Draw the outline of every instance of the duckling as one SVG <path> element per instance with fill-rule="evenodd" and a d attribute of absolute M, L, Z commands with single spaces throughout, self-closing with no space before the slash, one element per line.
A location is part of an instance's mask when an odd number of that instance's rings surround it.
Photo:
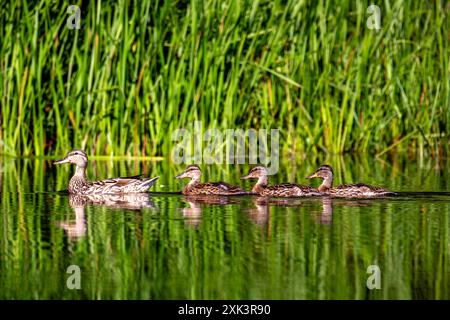
<path fill-rule="evenodd" d="M 362 198 L 377 197 L 391 195 L 395 195 L 396 193 L 380 187 L 374 186 L 369 185 L 361 183 L 355 184 L 350 184 L 340 185 L 334 188 L 332 187 L 333 181 L 333 170 L 331 166 L 327 165 L 321 165 L 314 173 L 307 177 L 308 179 L 317 178 L 322 178 L 323 180 L 322 184 L 318 188 L 319 191 L 334 197 L 357 198 Z"/>
<path fill-rule="evenodd" d="M 69 182 L 68 191 L 71 194 L 87 195 L 100 194 L 112 194 L 135 193 L 139 193 L 146 192 L 155 182 L 160 177 L 150 178 L 140 178 L 139 176 L 115 178 L 92 182 L 89 182 L 86 177 L 86 169 L 88 161 L 88 157 L 84 151 L 76 149 L 68 153 L 65 158 L 54 162 L 55 165 L 67 163 L 74 164 L 76 165 L 75 173 Z"/>
<path fill-rule="evenodd" d="M 264 196 L 285 197 L 295 197 L 316 196 L 320 196 L 321 194 L 318 190 L 312 187 L 308 186 L 301 185 L 289 183 L 285 183 L 271 186 L 268 186 L 268 173 L 267 168 L 262 166 L 258 166 L 251 169 L 247 175 L 242 177 L 241 179 L 258 179 L 252 190 L 253 193 Z"/>
<path fill-rule="evenodd" d="M 223 195 L 227 196 L 236 195 L 244 195 L 249 193 L 237 186 L 234 186 L 224 182 L 213 182 L 201 183 L 200 180 L 202 173 L 198 165 L 189 165 L 182 173 L 176 176 L 176 179 L 190 178 L 192 180 L 182 189 L 182 194 L 187 195 Z"/>

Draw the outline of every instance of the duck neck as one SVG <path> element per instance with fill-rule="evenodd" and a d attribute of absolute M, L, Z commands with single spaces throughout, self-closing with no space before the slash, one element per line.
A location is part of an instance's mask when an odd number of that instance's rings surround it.
<path fill-rule="evenodd" d="M 78 179 L 82 178 L 80 179 L 86 180 L 86 167 L 79 166 L 77 165 L 75 170 L 74 177 L 77 177 Z"/>
<path fill-rule="evenodd" d="M 76 225 L 80 226 L 80 227 L 85 225 L 85 207 L 83 206 L 77 206 L 79 207 L 75 207 L 74 210 L 76 218 Z"/>
<path fill-rule="evenodd" d="M 318 190 L 321 192 L 325 192 L 332 188 L 333 179 L 333 175 L 331 174 L 325 177 L 324 178 L 322 183 L 319 187 Z"/>
<path fill-rule="evenodd" d="M 193 188 L 198 184 L 200 183 L 200 177 L 198 176 L 194 176 L 196 177 L 192 177 L 188 184 L 183 188 L 183 194 L 189 194 L 189 191 Z"/>
<path fill-rule="evenodd" d="M 267 176 L 260 176 L 258 179 L 257 183 L 255 185 L 252 190 L 252 192 L 257 193 L 263 189 L 267 187 L 268 183 L 268 180 Z"/>
<path fill-rule="evenodd" d="M 69 183 L 69 187 L 68 189 L 70 194 L 78 194 L 83 193 L 83 190 L 88 184 L 85 171 L 86 167 L 78 166 L 77 164 L 75 172 Z"/>
<path fill-rule="evenodd" d="M 188 184 L 188 186 L 192 186 L 198 184 L 200 181 L 200 176 L 196 176 L 192 177 Z"/>

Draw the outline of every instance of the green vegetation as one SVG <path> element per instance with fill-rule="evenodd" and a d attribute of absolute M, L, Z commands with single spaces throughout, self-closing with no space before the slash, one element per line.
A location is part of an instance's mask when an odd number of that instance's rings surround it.
<path fill-rule="evenodd" d="M 170 133 L 199 119 L 205 128 L 281 128 L 281 147 L 299 154 L 362 152 L 381 154 L 394 149 L 431 154 L 448 154 L 450 137 L 450 46 L 450 6 L 443 1 L 380 1 L 382 29 L 378 32 L 367 27 L 369 1 L 254 1 L 187 0 L 183 1 L 84 1 L 81 7 L 81 30 L 70 30 L 66 23 L 71 14 L 66 11 L 71 2 L 38 1 L 5 2 L 0 5 L 0 153 L 18 155 L 64 154 L 73 147 L 83 147 L 92 155 L 167 156 L 172 148 Z"/>
<path fill-rule="evenodd" d="M 354 200 L 334 199 L 332 205 L 333 215 L 324 215 L 322 199 L 292 199 L 269 205 L 267 217 L 256 210 L 256 197 L 243 197 L 233 200 L 234 204 L 200 204 L 201 214 L 196 218 L 183 216 L 183 210 L 192 207 L 182 195 L 151 195 L 156 209 L 132 210 L 111 209 L 104 206 L 85 206 L 86 236 L 71 240 L 58 224 L 75 220 L 74 208 L 70 207 L 67 195 L 54 191 L 66 189 L 73 167 L 48 168 L 48 162 L 34 159 L 0 159 L 0 299 L 390 299 L 450 299 L 450 208 L 449 195 L 429 195 L 388 199 Z M 347 157 L 329 160 L 338 170 L 337 183 L 354 182 L 363 175 L 366 182 L 383 184 L 395 190 L 424 190 L 441 191 L 450 189 L 449 163 L 436 171 L 433 158 L 421 163 L 398 157 L 398 163 L 388 168 L 381 160 L 353 161 Z M 170 162 L 160 161 L 143 170 L 150 162 L 130 160 L 121 162 L 95 161 L 88 169 L 90 177 L 100 178 L 145 172 L 162 175 L 156 191 L 177 191 L 183 186 L 172 178 L 182 168 L 171 168 Z M 304 178 L 317 165 L 306 160 L 294 175 L 289 162 L 273 180 L 305 182 Z M 367 269 L 371 265 L 379 265 L 381 270 L 381 290 L 366 289 Z M 81 268 L 81 290 L 69 290 L 66 286 L 68 266 L 74 264 Z M 219 179 L 222 166 L 211 165 L 205 173 L 205 179 L 212 181 Z M 239 173 L 233 170 L 224 177 L 230 182 L 239 183 Z"/>

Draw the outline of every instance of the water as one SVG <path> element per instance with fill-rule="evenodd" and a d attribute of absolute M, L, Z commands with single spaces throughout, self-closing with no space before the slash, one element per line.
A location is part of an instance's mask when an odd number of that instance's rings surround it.
<path fill-rule="evenodd" d="M 449 167 L 446 163 L 413 161 L 403 158 L 381 161 L 370 159 L 364 161 L 344 158 L 327 159 L 335 168 L 337 183 L 363 182 L 381 185 L 400 192 L 399 197 L 367 200 L 323 199 L 264 199 L 250 196 L 226 198 L 189 198 L 176 193 L 185 184 L 173 178 L 185 168 L 167 162 L 131 161 L 90 161 L 88 177 L 103 178 L 144 173 L 161 178 L 150 195 L 134 199 L 135 206 L 117 205 L 117 199 L 106 199 L 104 204 L 88 204 L 64 192 L 73 170 L 70 166 L 52 167 L 49 161 L 5 158 L 0 160 L 0 299 L 417 299 L 450 299 L 450 243 L 449 239 L 450 191 Z M 313 172 L 320 163 L 285 161 L 271 183 L 293 181 L 309 183 L 304 177 Z M 225 180 L 240 185 L 239 177 L 246 173 L 248 166 L 203 166 L 205 180 Z M 71 265 L 79 266 L 81 274 L 79 290 L 67 288 L 67 280 L 72 274 L 66 272 Z M 368 289 L 367 282 L 373 273 L 366 270 L 372 265 L 379 266 L 381 289 Z M 244 182 L 248 190 L 252 183 Z"/>

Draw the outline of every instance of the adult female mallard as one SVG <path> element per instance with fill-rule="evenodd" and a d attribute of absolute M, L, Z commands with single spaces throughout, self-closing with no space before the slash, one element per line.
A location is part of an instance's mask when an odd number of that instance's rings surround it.
<path fill-rule="evenodd" d="M 241 179 L 258 179 L 251 192 L 264 196 L 285 197 L 297 197 L 314 196 L 318 196 L 322 195 L 318 190 L 312 187 L 308 186 L 301 185 L 289 183 L 285 183 L 276 185 L 268 186 L 268 173 L 267 168 L 262 166 L 258 166 L 251 169 L 247 175 L 242 177 Z"/>
<path fill-rule="evenodd" d="M 308 179 L 315 178 L 322 178 L 323 180 L 322 184 L 319 186 L 318 190 L 322 192 L 331 196 L 337 197 L 354 198 L 364 198 L 377 197 L 391 195 L 395 195 L 395 192 L 390 191 L 381 187 L 373 186 L 361 183 L 353 184 L 348 184 L 340 185 L 334 188 L 332 187 L 333 181 L 333 170 L 331 166 L 327 165 L 321 165 L 314 173 L 307 177 Z"/>
<path fill-rule="evenodd" d="M 54 162 L 54 164 L 61 164 L 68 163 L 75 164 L 76 167 L 75 172 L 69 183 L 68 190 L 70 194 L 90 195 L 95 194 L 111 194 L 134 193 L 139 193 L 146 192 L 155 182 L 160 177 L 150 178 L 140 178 L 140 176 L 114 178 L 93 182 L 89 182 L 86 177 L 86 170 L 88 158 L 85 152 L 81 150 L 73 150 L 63 159 Z"/>

